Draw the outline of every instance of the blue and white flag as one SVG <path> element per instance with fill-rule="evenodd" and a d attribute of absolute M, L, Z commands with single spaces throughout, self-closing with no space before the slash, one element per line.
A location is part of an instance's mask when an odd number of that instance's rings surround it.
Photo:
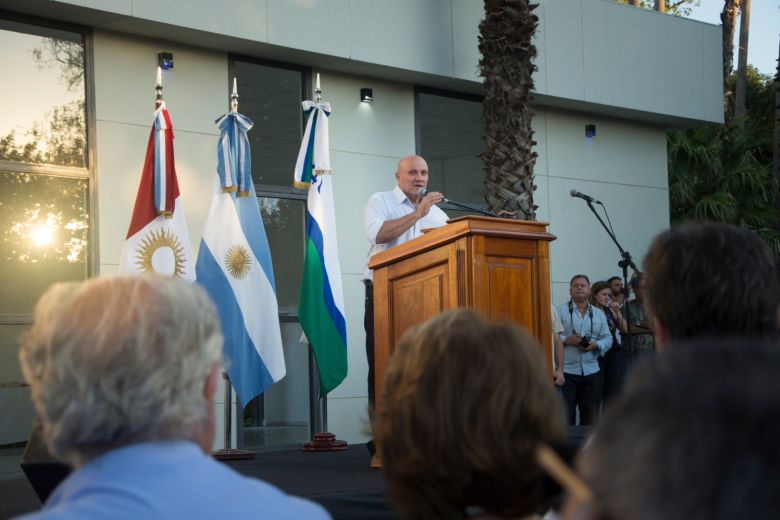
<path fill-rule="evenodd" d="M 270 252 L 251 177 L 249 145 L 246 134 L 253 124 L 248 118 L 232 111 L 216 121 L 221 133 L 218 145 L 218 179 L 207 218 L 196 266 L 197 280 L 208 292 L 216 304 L 222 324 L 227 371 L 240 402 L 244 405 L 284 377 L 286 373 Z"/>

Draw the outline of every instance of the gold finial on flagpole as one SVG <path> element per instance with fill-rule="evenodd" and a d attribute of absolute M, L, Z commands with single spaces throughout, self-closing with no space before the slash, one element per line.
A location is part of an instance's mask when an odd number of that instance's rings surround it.
<path fill-rule="evenodd" d="M 322 92 L 320 84 L 320 75 L 318 72 L 316 76 L 316 81 L 314 95 L 314 102 L 318 104 L 321 102 Z"/>
<path fill-rule="evenodd" d="M 156 84 L 155 91 L 156 95 L 155 108 L 159 108 L 163 101 L 163 97 L 162 90 L 163 92 L 162 77 L 161 68 L 159 65 L 157 68 Z"/>

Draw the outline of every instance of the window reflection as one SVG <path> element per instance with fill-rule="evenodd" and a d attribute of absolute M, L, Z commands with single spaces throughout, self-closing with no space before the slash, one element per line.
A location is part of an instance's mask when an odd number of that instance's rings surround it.
<path fill-rule="evenodd" d="M 304 202 L 301 200 L 264 197 L 258 199 L 272 255 L 274 273 L 276 284 L 278 305 L 282 315 L 297 315 L 297 309 L 302 278 L 303 262 L 304 226 Z"/>
<path fill-rule="evenodd" d="M 87 202 L 89 182 L 85 179 L 61 177 L 15 172 L 0 172 L 0 284 L 3 288 L 4 296 L 0 302 L 0 314 L 25 314 L 31 312 L 33 303 L 46 287 L 56 281 L 85 279 L 87 266 L 88 229 L 89 225 Z"/>
<path fill-rule="evenodd" d="M 55 36 L 40 36 L 40 28 L 0 20 L 0 70 L 5 71 L 4 96 L 0 97 L 0 113 L 4 114 L 0 122 L 0 160 L 18 162 L 78 167 L 87 167 L 84 71 L 84 48 L 81 35 L 62 31 L 54 32 Z"/>

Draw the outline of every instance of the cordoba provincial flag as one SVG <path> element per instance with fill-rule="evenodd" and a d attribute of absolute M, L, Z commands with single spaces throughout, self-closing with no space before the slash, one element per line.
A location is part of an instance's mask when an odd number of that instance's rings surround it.
<path fill-rule="evenodd" d="M 163 101 L 154 113 L 154 122 L 149 140 L 140 183 L 130 224 L 120 259 L 119 272 L 131 273 L 154 272 L 159 274 L 177 276 L 193 282 L 195 278 L 192 250 L 183 211 L 175 168 L 173 142 L 173 129 L 168 111 Z"/>
<path fill-rule="evenodd" d="M 218 144 L 218 176 L 200 246 L 196 269 L 198 281 L 210 295 L 216 304 L 222 324 L 227 370 L 240 402 L 244 405 L 286 375 L 270 252 L 251 176 L 249 145 L 246 133 L 252 126 L 252 121 L 240 114 L 231 111 L 217 121 L 221 134 Z"/>

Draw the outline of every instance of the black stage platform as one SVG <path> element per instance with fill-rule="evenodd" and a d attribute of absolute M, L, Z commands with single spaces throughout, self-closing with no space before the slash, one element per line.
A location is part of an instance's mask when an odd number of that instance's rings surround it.
<path fill-rule="evenodd" d="M 396 519 L 401 518 L 391 507 L 385 493 L 385 484 L 381 471 L 370 468 L 370 456 L 364 444 L 349 446 L 346 451 L 318 453 L 304 452 L 300 449 L 257 453 L 255 460 L 227 462 L 240 473 L 272 483 L 287 493 L 308 498 L 319 503 L 328 510 L 335 519 Z M 32 487 L 24 477 L 0 481 L 0 518 L 8 518 L 40 509 L 40 502 Z"/>

